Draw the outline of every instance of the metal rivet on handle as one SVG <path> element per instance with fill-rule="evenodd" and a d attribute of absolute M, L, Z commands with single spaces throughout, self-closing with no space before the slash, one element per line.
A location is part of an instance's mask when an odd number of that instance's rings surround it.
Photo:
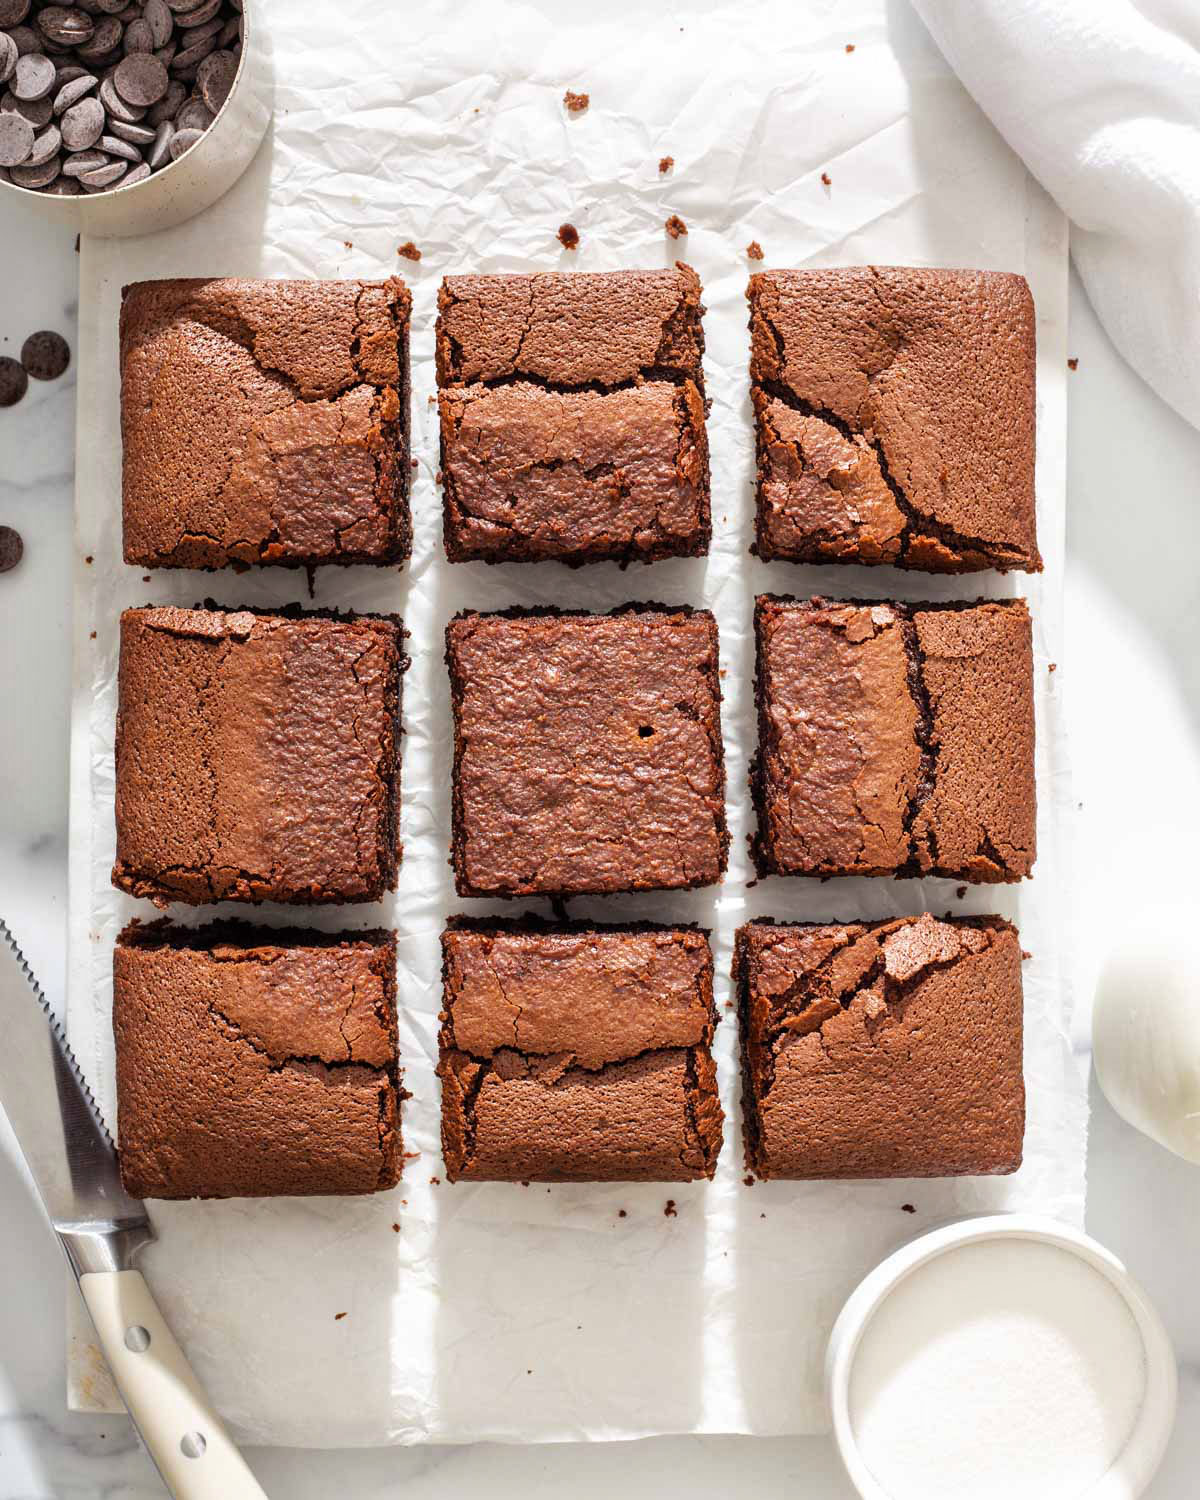
<path fill-rule="evenodd" d="M 193 1459 L 199 1458 L 205 1453 L 207 1444 L 204 1435 L 196 1430 L 184 1435 L 180 1443 L 180 1448 L 184 1456 Z"/>
<path fill-rule="evenodd" d="M 140 1325 L 132 1325 L 126 1329 L 124 1336 L 124 1343 L 131 1352 L 144 1353 L 151 1345 L 151 1336 L 148 1330 Z"/>

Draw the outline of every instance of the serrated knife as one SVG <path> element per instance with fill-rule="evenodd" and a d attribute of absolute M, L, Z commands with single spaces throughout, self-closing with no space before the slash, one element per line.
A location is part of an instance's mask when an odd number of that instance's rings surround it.
<path fill-rule="evenodd" d="M 63 1034 L 6 924 L 0 919 L 0 1016 L 5 1038 L 0 1050 L 0 1099 L 77 1281 L 123 1400 L 170 1492 L 180 1500 L 266 1500 L 263 1492 L 222 1425 L 163 1318 L 141 1273 L 131 1265 L 138 1251 L 155 1237 L 143 1202 L 129 1196 L 122 1187 L 115 1148 Z"/>

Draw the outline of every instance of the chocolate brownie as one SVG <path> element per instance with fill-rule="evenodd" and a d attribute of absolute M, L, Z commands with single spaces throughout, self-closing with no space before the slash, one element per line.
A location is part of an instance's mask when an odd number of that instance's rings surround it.
<path fill-rule="evenodd" d="M 448 277 L 440 287 L 437 338 L 445 544 L 450 561 L 531 561 L 554 559 L 573 565 L 610 558 L 624 563 L 707 553 L 711 530 L 700 280 L 692 269 L 680 263 L 673 270 Z"/>
<path fill-rule="evenodd" d="M 114 885 L 157 902 L 272 901 L 301 903 L 374 900 L 394 886 L 398 861 L 399 715 L 403 628 L 395 618 L 292 612 L 274 615 L 219 609 L 142 608 L 122 614 L 116 747 L 116 857 Z"/>
<path fill-rule="evenodd" d="M 747 1165 L 762 1178 L 923 1177 L 1014 1172 L 1021 1164 L 1024 1127 L 1021 952 L 1017 931 L 1007 922 L 991 917 L 941 921 L 927 915 L 832 926 L 750 923 L 737 934 L 734 969 L 740 1014 Z"/>
<path fill-rule="evenodd" d="M 988 569 L 1041 571 L 1035 524 L 1035 329 L 1033 304 L 1024 278 L 1006 273 L 866 266 L 851 269 L 759 272 L 749 279 L 752 396 L 757 420 L 758 477 L 757 552 L 765 559 L 822 562 L 890 563 L 923 571 L 955 573 Z"/>
<path fill-rule="evenodd" d="M 710 1049 L 717 1019 L 712 992 L 712 960 L 706 935 L 697 929 L 649 926 L 611 927 L 456 920 L 443 935 L 444 1010 L 440 1044 L 443 1152 L 448 1179 L 521 1181 L 688 1180 L 712 1176 L 721 1145 L 723 1116 Z"/>
<path fill-rule="evenodd" d="M 258 564 L 395 563 L 409 556 L 409 292 L 401 281 L 281 281 L 230 279 L 144 281 L 125 288 L 120 323 L 125 561 L 141 566 L 209 568 Z"/>
<path fill-rule="evenodd" d="M 392 1186 L 399 1178 L 402 1160 L 397 1042 L 394 933 L 378 931 L 329 935 L 293 929 L 269 930 L 229 922 L 188 930 L 160 922 L 145 928 L 136 922 L 123 931 L 115 946 L 113 1007 L 122 1176 L 127 1190 L 137 1197 L 178 1198 L 367 1193 Z"/>
<path fill-rule="evenodd" d="M 750 777 L 758 821 L 755 860 L 762 874 L 939 876 L 979 882 L 1015 881 L 1031 873 L 1036 841 L 1031 622 L 1024 600 L 982 601 L 975 604 L 912 604 L 761 598 L 755 604 L 759 749 Z"/>
<path fill-rule="evenodd" d="M 538 893 L 571 894 L 693 887 L 717 882 L 725 867 L 727 847 L 716 622 L 710 612 L 639 604 L 606 615 L 514 610 L 500 614 L 461 613 L 447 627 L 447 649 L 455 727 L 452 860 L 459 895 L 508 897 Z"/>

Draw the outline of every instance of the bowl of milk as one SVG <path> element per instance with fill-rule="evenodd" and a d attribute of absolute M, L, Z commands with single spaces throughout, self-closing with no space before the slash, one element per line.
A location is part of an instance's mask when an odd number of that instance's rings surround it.
<path fill-rule="evenodd" d="M 1160 1463 L 1175 1419 L 1177 1383 L 1174 1353 L 1157 1312 L 1117 1258 L 1088 1236 L 1051 1220 L 1018 1214 L 969 1219 L 923 1235 L 890 1256 L 855 1289 L 836 1322 L 826 1357 L 826 1384 L 834 1434 L 849 1476 L 865 1500 L 1090 1500 L 1131 1500 L 1142 1494 Z"/>

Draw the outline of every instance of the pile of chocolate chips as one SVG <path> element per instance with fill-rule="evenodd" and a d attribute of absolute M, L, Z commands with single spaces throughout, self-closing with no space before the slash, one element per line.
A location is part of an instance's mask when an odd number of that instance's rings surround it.
<path fill-rule="evenodd" d="M 0 179 L 24 188 L 60 196 L 101 192 L 139 182 L 184 154 L 212 123 L 231 90 L 240 62 L 243 0 L 79 0 L 69 5 L 35 0 L 0 0 Z"/>

